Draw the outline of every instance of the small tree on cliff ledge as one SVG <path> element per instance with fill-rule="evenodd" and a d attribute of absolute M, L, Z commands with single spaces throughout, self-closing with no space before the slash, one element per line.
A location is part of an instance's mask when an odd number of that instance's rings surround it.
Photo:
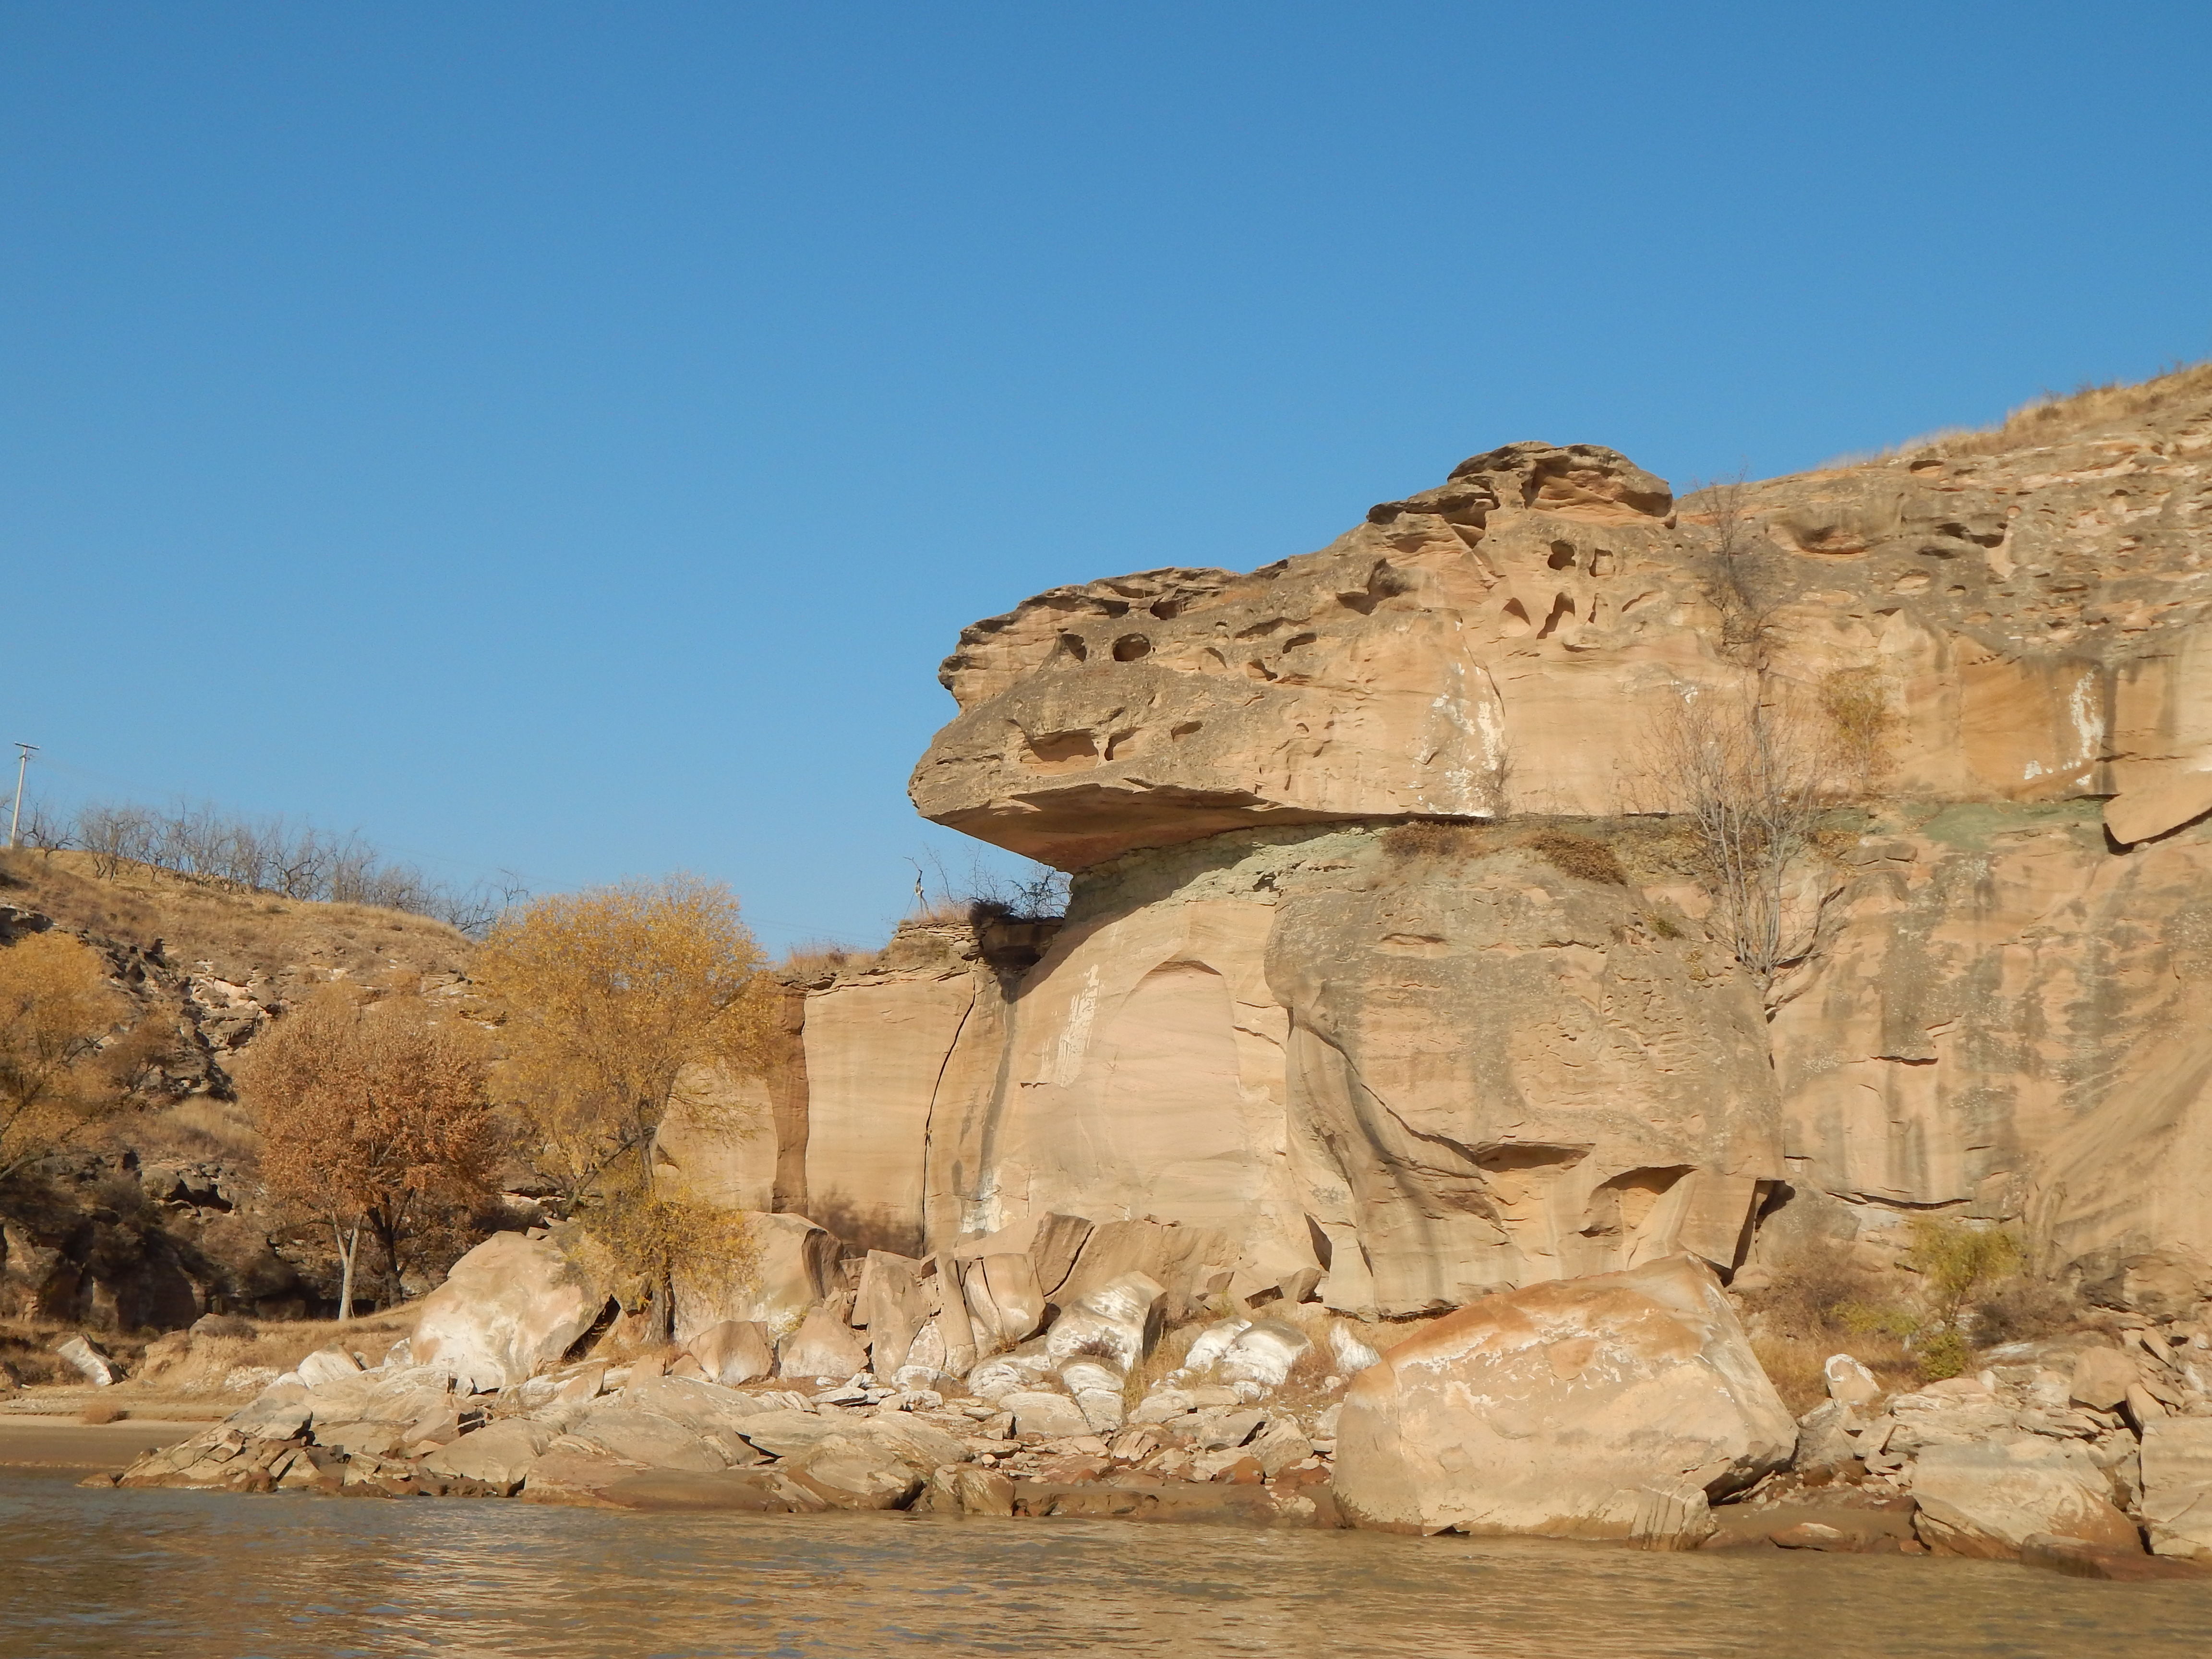
<path fill-rule="evenodd" d="M 1688 697 L 1658 726 L 1658 784 L 1690 823 L 1724 939 L 1767 1000 L 1781 969 L 1808 955 L 1817 940 L 1817 915 L 1808 921 L 1790 917 L 1787 898 L 1790 866 L 1808 849 L 1820 813 L 1826 763 L 1820 743 L 1791 710 L 1754 689 L 1735 696 L 1711 690 Z"/>
<path fill-rule="evenodd" d="M 264 1135 L 263 1172 L 272 1193 L 329 1226 L 343 1266 L 339 1317 L 351 1316 L 360 1237 L 365 1229 L 383 1248 L 391 1300 L 399 1299 L 410 1245 L 439 1214 L 485 1195 L 501 1142 L 486 1091 L 483 1062 L 473 1042 L 434 1025 L 422 1008 L 403 1004 L 362 1010 L 333 989 L 283 1018 L 252 1050 L 243 1077 Z"/>
<path fill-rule="evenodd" d="M 714 1072 L 757 1076 L 774 1024 L 763 957 L 726 887 L 683 875 L 538 899 L 493 927 L 471 970 L 478 985 L 507 1008 L 506 1062 L 499 1089 L 526 1123 L 541 1173 L 655 1294 L 657 1319 L 665 1326 L 678 1243 L 720 1238 L 720 1249 L 741 1248 L 678 1200 L 653 1194 L 650 1161 L 653 1139 L 669 1110 L 680 1105 L 698 1129 L 741 1134 L 752 1127 L 726 1093 L 696 1086 Z"/>

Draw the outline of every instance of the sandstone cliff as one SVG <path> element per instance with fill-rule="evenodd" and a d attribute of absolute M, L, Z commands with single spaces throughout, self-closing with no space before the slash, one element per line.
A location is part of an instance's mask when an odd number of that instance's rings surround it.
<path fill-rule="evenodd" d="M 1068 869 L 1251 823 L 1664 810 L 1668 780 L 1650 775 L 1650 722 L 1691 690 L 1742 683 L 1752 634 L 1774 679 L 1813 690 L 1838 674 L 1867 676 L 1890 720 L 1881 790 L 1897 799 L 2029 801 L 2110 797 L 2118 839 L 2148 839 L 2212 806 L 2212 667 L 2199 626 L 2212 586 L 2203 548 L 2212 504 L 2212 374 L 2198 368 L 2039 424 L 2020 449 L 1958 442 L 1676 503 L 1668 486 L 1607 448 L 1520 443 L 1470 459 L 1440 487 L 1382 505 L 1327 549 L 1249 574 L 1170 568 L 1052 591 L 966 630 L 940 675 L 961 710 L 916 768 L 912 793 L 925 816 Z"/>
<path fill-rule="evenodd" d="M 1053 591 L 967 630 L 941 676 L 960 708 L 915 772 L 915 803 L 937 821 L 1079 872 L 1070 915 L 1033 967 L 992 957 L 983 939 L 908 936 L 880 967 L 805 988 L 779 1118 L 780 1207 L 829 1205 L 933 1246 L 1056 1211 L 1102 1221 L 1147 1215 L 1216 1230 L 1240 1291 L 1316 1267 L 1333 1305 L 1389 1314 L 1453 1306 L 1483 1291 L 1632 1267 L 1683 1249 L 1728 1273 L 1758 1257 L 1761 1221 L 1790 1212 L 1881 1249 L 1903 1217 L 1934 1211 L 2029 1225 L 2049 1271 L 2099 1272 L 2145 1250 L 2212 1255 L 2212 1209 L 2203 1202 L 2212 1049 L 2191 1004 L 2212 937 L 2203 897 L 2212 804 L 2212 374 L 2201 369 L 2031 413 L 1999 431 L 1687 499 L 1610 449 L 1522 443 L 1474 457 L 1437 488 L 1381 505 L 1327 549 L 1247 574 L 1175 567 Z M 1825 754 L 1826 816 L 1788 880 L 1807 943 L 1770 987 L 1739 969 L 1677 815 L 1684 802 L 1656 734 L 1697 697 L 1758 698 L 1797 720 Z"/>

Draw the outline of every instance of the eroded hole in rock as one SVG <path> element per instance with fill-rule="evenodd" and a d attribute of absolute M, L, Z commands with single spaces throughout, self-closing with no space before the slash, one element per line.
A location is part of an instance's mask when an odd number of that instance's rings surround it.
<path fill-rule="evenodd" d="M 1572 568 L 1577 562 L 1577 550 L 1571 541 L 1560 540 L 1551 543 L 1547 565 L 1553 570 Z"/>
<path fill-rule="evenodd" d="M 1517 599 L 1508 600 L 1503 608 L 1501 631 L 1510 637 L 1525 636 L 1532 631 L 1533 625 L 1527 611 Z"/>
<path fill-rule="evenodd" d="M 1569 595 L 1562 593 L 1556 596 L 1551 610 L 1544 624 L 1538 631 L 1537 638 L 1547 638 L 1553 635 L 1563 619 L 1576 617 L 1576 606 Z"/>
<path fill-rule="evenodd" d="M 1474 1159 L 1479 1167 L 1495 1176 L 1543 1170 L 1555 1173 L 1577 1165 L 1590 1151 L 1589 1146 L 1536 1143 L 1505 1143 L 1477 1148 Z"/>
<path fill-rule="evenodd" d="M 1364 592 L 1340 592 L 1334 596 L 1339 603 L 1363 615 L 1370 614 L 1382 601 L 1410 591 L 1412 583 L 1407 576 L 1382 560 L 1376 562 L 1370 571 Z"/>
<path fill-rule="evenodd" d="M 1856 556 L 1867 552 L 1868 544 L 1864 538 L 1848 526 L 1838 525 L 1812 526 L 1797 536 L 1798 550 L 1808 554 L 1844 557 Z"/>
<path fill-rule="evenodd" d="M 1614 556 L 1609 550 L 1595 549 L 1591 554 L 1588 567 L 1589 574 L 1595 577 L 1602 577 L 1611 574 L 1614 563 Z"/>
<path fill-rule="evenodd" d="M 1164 620 L 1172 619 L 1181 614 L 1182 606 L 1179 601 L 1170 599 L 1164 599 L 1156 602 L 1149 607 L 1152 614 L 1157 617 Z"/>
<path fill-rule="evenodd" d="M 1169 734 L 1170 739 L 1178 740 L 1193 734 L 1201 729 L 1202 722 L 1194 720 L 1176 724 L 1170 727 Z"/>
<path fill-rule="evenodd" d="M 1073 633 L 1063 632 L 1057 636 L 1060 653 L 1077 662 L 1085 661 L 1087 658 L 1087 647 L 1080 636 Z"/>
<path fill-rule="evenodd" d="M 1131 634 L 1121 637 L 1115 641 L 1112 649 L 1113 659 L 1120 662 L 1129 662 L 1139 659 L 1148 654 L 1152 648 L 1150 639 L 1141 635 Z"/>
<path fill-rule="evenodd" d="M 1109 736 L 1104 751 L 1104 757 L 1109 761 L 1124 759 L 1139 752 L 1143 745 L 1143 733 L 1140 728 L 1131 728 L 1115 732 Z"/>
<path fill-rule="evenodd" d="M 1095 763 L 1098 757 L 1096 739 L 1089 731 L 1079 730 L 1038 735 L 1025 735 L 1026 761 L 1035 769 L 1073 769 Z"/>
<path fill-rule="evenodd" d="M 1283 648 L 1286 651 L 1293 650 L 1315 644 L 1319 637 L 1315 633 L 1305 633 L 1296 635 L 1285 641 Z"/>

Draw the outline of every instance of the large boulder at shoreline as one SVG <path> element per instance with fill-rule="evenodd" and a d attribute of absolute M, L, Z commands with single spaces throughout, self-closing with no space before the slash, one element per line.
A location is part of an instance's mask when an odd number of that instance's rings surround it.
<path fill-rule="evenodd" d="M 2145 1423 L 2142 1440 L 2142 1511 L 2153 1553 L 2212 1563 L 2212 1418 L 2169 1418 Z"/>
<path fill-rule="evenodd" d="M 2112 1502 L 2110 1484 L 2081 1443 L 2033 1435 L 1998 1442 L 1929 1446 L 1922 1450 L 1913 1478 L 1913 1495 L 1919 1506 L 1915 1523 L 1923 1540 L 1938 1553 L 1996 1559 L 2017 1559 L 2030 1538 L 2043 1534 L 2080 1540 L 2102 1552 L 2140 1554 L 2141 1541 L 2134 1524 Z"/>
<path fill-rule="evenodd" d="M 662 1415 L 617 1401 L 604 1401 L 592 1407 L 569 1429 L 569 1437 L 602 1449 L 620 1459 L 647 1468 L 715 1473 L 730 1466 L 733 1460 L 720 1454 L 692 1428 Z"/>
<path fill-rule="evenodd" d="M 510 1493 L 525 1480 L 538 1456 L 544 1452 L 555 1437 L 550 1426 L 525 1419 L 508 1419 L 464 1436 L 422 1458 L 422 1468 L 433 1474 L 482 1482 Z"/>
<path fill-rule="evenodd" d="M 1790 1457 L 1796 1425 L 1759 1364 L 1714 1276 L 1699 1264 L 1679 1256 L 1622 1273 L 1543 1285 L 1491 1297 L 1450 1315 L 1390 1351 L 1350 1384 L 1338 1425 L 1336 1498 L 1357 1524 L 1396 1530 L 1626 1540 L 1660 1547 L 1694 1546 L 1708 1528 L 1707 1502 L 1747 1485 Z"/>
<path fill-rule="evenodd" d="M 453 1265 L 445 1282 L 424 1299 L 410 1349 L 417 1363 L 435 1365 L 471 1390 L 485 1391 L 517 1385 L 559 1359 L 592 1325 L 607 1300 L 607 1290 L 586 1267 L 548 1239 L 500 1232 L 470 1251 Z"/>
<path fill-rule="evenodd" d="M 831 1436 L 779 1467 L 779 1471 L 821 1498 L 830 1508 L 841 1510 L 883 1510 L 905 1507 L 922 1489 L 929 1472 L 917 1469 L 901 1455 L 898 1448 L 870 1436 L 838 1434 Z"/>

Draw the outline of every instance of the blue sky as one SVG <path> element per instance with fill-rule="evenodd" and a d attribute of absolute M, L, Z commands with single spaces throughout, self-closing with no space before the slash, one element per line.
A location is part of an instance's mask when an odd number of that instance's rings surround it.
<path fill-rule="evenodd" d="M 969 4 L 12 3 L 0 9 L 0 739 L 40 742 L 48 798 L 190 796 L 361 830 L 455 879 L 507 866 L 542 890 L 684 867 L 731 882 L 766 939 L 881 938 L 910 892 L 909 854 L 966 866 L 969 844 L 914 817 L 903 781 L 951 704 L 933 674 L 961 626 L 1051 585 L 1175 562 L 1245 568 L 1322 545 L 1373 502 L 1434 483 L 1463 455 L 1519 438 L 1609 443 L 1671 479 L 1788 471 L 1949 424 L 1984 422 L 2040 392 L 2212 355 L 2212 35 L 2201 3 L 2100 11 L 2045 5 Z"/>

